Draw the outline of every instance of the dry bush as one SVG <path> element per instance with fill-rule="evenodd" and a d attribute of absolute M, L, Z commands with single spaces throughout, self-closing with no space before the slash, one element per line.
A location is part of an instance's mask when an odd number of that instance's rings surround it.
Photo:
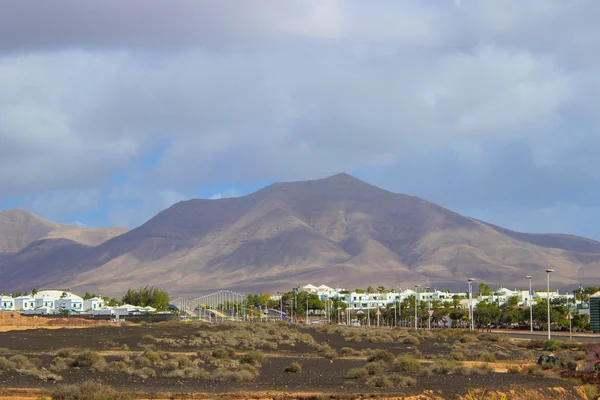
<path fill-rule="evenodd" d="M 384 375 L 377 375 L 369 377 L 364 384 L 368 387 L 389 388 L 395 387 L 393 382 L 388 376 Z"/>
<path fill-rule="evenodd" d="M 467 358 L 463 352 L 459 351 L 453 351 L 449 354 L 449 358 L 452 360 L 461 361 L 465 361 Z"/>
<path fill-rule="evenodd" d="M 67 370 L 75 364 L 75 359 L 71 358 L 69 358 L 55 357 L 52 362 L 49 368 L 54 371 L 59 372 Z"/>
<path fill-rule="evenodd" d="M 159 341 L 159 339 L 151 335 L 147 334 L 142 337 L 142 342 L 153 343 L 158 343 Z"/>
<path fill-rule="evenodd" d="M 18 371 L 19 373 L 37 378 L 44 381 L 58 381 L 63 380 L 61 376 L 53 373 L 45 369 L 22 369 Z"/>
<path fill-rule="evenodd" d="M 333 349 L 329 349 L 323 353 L 323 356 L 325 359 L 332 360 L 336 358 L 337 358 L 337 352 Z"/>
<path fill-rule="evenodd" d="M 480 355 L 479 359 L 484 362 L 495 362 L 497 361 L 496 356 L 492 353 L 487 353 L 487 352 Z"/>
<path fill-rule="evenodd" d="M 366 365 L 365 368 L 368 372 L 369 375 L 376 375 L 384 372 L 385 368 L 385 366 L 382 362 L 378 361 L 379 362 L 371 362 Z"/>
<path fill-rule="evenodd" d="M 419 372 L 422 368 L 421 364 L 418 360 L 413 357 L 409 355 L 404 355 L 398 357 L 393 363 L 392 367 L 392 371 L 397 372 L 406 372 L 415 373 Z"/>
<path fill-rule="evenodd" d="M 394 359 L 394 355 L 390 352 L 386 350 L 376 350 L 375 353 L 368 357 L 368 361 L 370 362 L 377 361 L 382 361 L 386 363 L 390 363 L 395 360 Z"/>
<path fill-rule="evenodd" d="M 584 344 L 573 339 L 569 339 L 559 343 L 560 347 L 565 349 L 574 350 L 582 350 L 585 348 Z"/>
<path fill-rule="evenodd" d="M 15 363 L 9 360 L 4 357 L 0 357 L 0 371 L 6 370 L 15 369 Z"/>
<path fill-rule="evenodd" d="M 159 362 L 159 361 L 168 359 L 168 354 L 162 351 L 158 351 L 146 349 L 142 355 L 145 358 L 153 364 Z"/>
<path fill-rule="evenodd" d="M 434 373 L 441 374 L 445 374 L 450 373 L 457 367 L 457 363 L 455 361 L 447 360 L 443 360 L 443 359 L 434 363 L 432 370 Z"/>
<path fill-rule="evenodd" d="M 139 356 L 134 359 L 134 362 L 136 366 L 144 368 L 147 367 L 151 367 L 153 363 L 152 362 L 152 361 L 147 358 L 143 356 Z"/>
<path fill-rule="evenodd" d="M 131 375 L 143 379 L 147 379 L 151 377 L 156 377 L 156 372 L 154 369 L 147 367 L 144 368 L 131 371 Z"/>
<path fill-rule="evenodd" d="M 229 347 L 224 346 L 214 349 L 212 352 L 212 356 L 216 358 L 227 358 L 234 355 L 235 354 L 235 350 L 234 349 Z"/>
<path fill-rule="evenodd" d="M 418 338 L 414 336 L 407 336 L 403 341 L 403 343 L 412 345 L 417 346 L 421 343 L 420 342 Z"/>
<path fill-rule="evenodd" d="M 483 364 L 473 366 L 471 369 L 472 373 L 479 375 L 486 375 L 494 372 L 494 369 L 489 365 L 485 363 L 481 363 Z"/>
<path fill-rule="evenodd" d="M 463 365 L 458 365 L 460 366 L 456 366 L 452 371 L 452 373 L 456 375 L 467 376 L 471 375 L 472 370 L 468 367 Z"/>
<path fill-rule="evenodd" d="M 118 392 L 110 387 L 105 385 L 98 381 L 87 381 L 83 383 L 72 385 L 60 385 L 51 391 L 52 400 L 129 400 L 134 398 L 134 396 L 130 394 Z"/>
<path fill-rule="evenodd" d="M 474 336 L 476 335 L 470 335 L 466 334 L 459 339 L 461 343 L 467 343 L 465 344 L 477 342 L 479 340 Z"/>
<path fill-rule="evenodd" d="M 584 384 L 583 387 L 585 391 L 586 395 L 588 399 L 597 399 L 600 397 L 600 393 L 597 386 L 592 384 Z"/>
<path fill-rule="evenodd" d="M 364 368 L 354 368 L 347 372 L 346 378 L 351 379 L 358 379 L 363 378 L 369 375 L 369 373 L 367 369 L 363 367 Z"/>
<path fill-rule="evenodd" d="M 242 363 L 250 364 L 256 366 L 260 366 L 264 363 L 265 359 L 265 354 L 259 351 L 251 351 L 241 356 L 239 362 Z"/>
<path fill-rule="evenodd" d="M 185 367 L 187 368 L 162 373 L 161 376 L 167 378 L 185 378 L 204 379 L 208 379 L 211 377 L 210 373 L 205 370 L 201 368 L 195 367 Z"/>
<path fill-rule="evenodd" d="M 546 376 L 546 374 L 541 366 L 537 364 L 533 364 L 535 365 L 530 365 L 522 367 L 521 372 L 523 375 L 538 376 Z"/>
<path fill-rule="evenodd" d="M 345 356 L 351 356 L 356 354 L 355 350 L 349 347 L 342 347 L 342 349 L 340 351 L 341 354 Z"/>
<path fill-rule="evenodd" d="M 519 367 L 520 366 L 512 365 L 514 366 L 509 366 L 507 369 L 507 373 L 512 374 L 519 374 L 521 371 Z"/>
<path fill-rule="evenodd" d="M 367 387 L 392 388 L 398 388 L 403 387 L 416 386 L 416 381 L 413 377 L 408 377 L 396 374 L 390 375 L 379 375 L 373 376 L 367 379 L 365 383 Z"/>
<path fill-rule="evenodd" d="M 302 371 L 302 366 L 297 362 L 292 362 L 292 363 L 285 367 L 284 370 L 285 373 L 301 373 Z"/>
<path fill-rule="evenodd" d="M 257 368 L 250 364 L 241 364 L 236 368 L 239 370 L 244 370 L 250 373 L 254 376 L 259 376 L 260 374 L 259 370 Z"/>
<path fill-rule="evenodd" d="M 133 371 L 132 367 L 125 362 L 123 361 L 113 361 L 109 363 L 108 363 L 106 367 L 106 372 L 125 373 L 129 374 Z"/>
<path fill-rule="evenodd" d="M 56 354 L 57 357 L 68 358 L 74 358 L 76 353 L 74 349 L 70 348 L 64 348 L 59 350 L 58 350 Z"/>
<path fill-rule="evenodd" d="M 78 355 L 75 359 L 74 366 L 79 367 L 91 367 L 95 363 L 104 358 L 96 352 L 88 349 Z"/>
<path fill-rule="evenodd" d="M 427 367 L 422 367 L 420 371 L 418 373 L 419 376 L 430 377 L 433 375 L 433 367 L 431 366 L 425 366 Z"/>
<path fill-rule="evenodd" d="M 526 348 L 531 349 L 542 349 L 544 344 L 544 340 L 540 339 L 530 339 L 526 344 Z"/>
<path fill-rule="evenodd" d="M 105 372 L 107 368 L 108 365 L 104 358 L 101 358 L 93 364 L 92 363 L 91 369 L 92 371 L 99 372 Z"/>
<path fill-rule="evenodd" d="M 253 380 L 254 376 L 248 371 L 244 370 L 231 371 L 224 368 L 219 368 L 213 372 L 212 377 L 213 379 L 221 381 L 246 382 Z"/>
<path fill-rule="evenodd" d="M 2 347 L 1 349 L 0 347 L 0 355 L 6 356 L 11 354 L 11 351 L 7 348 Z"/>

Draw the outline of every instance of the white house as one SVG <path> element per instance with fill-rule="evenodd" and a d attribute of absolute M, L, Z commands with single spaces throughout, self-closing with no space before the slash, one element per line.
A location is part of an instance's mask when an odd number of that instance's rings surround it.
<path fill-rule="evenodd" d="M 79 312 L 84 312 L 83 302 L 83 298 L 72 293 L 58 290 L 43 290 L 45 291 L 40 291 L 34 296 L 36 300 L 36 307 L 49 307 L 57 310 L 64 309 Z"/>
<path fill-rule="evenodd" d="M 87 300 L 84 300 L 84 304 L 83 306 L 85 311 L 93 311 L 100 310 L 104 308 L 104 300 L 100 298 L 95 297 Z"/>
<path fill-rule="evenodd" d="M 0 296 L 0 311 L 14 311 L 15 309 L 14 299 L 12 297 L 8 296 Z"/>
<path fill-rule="evenodd" d="M 14 299 L 14 307 L 16 311 L 24 311 L 31 310 L 35 309 L 36 305 L 35 299 L 31 296 L 30 295 L 26 295 L 24 296 L 20 296 Z"/>

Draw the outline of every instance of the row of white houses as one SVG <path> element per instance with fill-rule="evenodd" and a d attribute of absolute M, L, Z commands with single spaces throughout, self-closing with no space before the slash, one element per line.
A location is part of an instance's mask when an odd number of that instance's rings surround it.
<path fill-rule="evenodd" d="M 408 287 L 404 290 L 382 293 L 369 293 L 347 292 L 341 288 L 331 288 L 325 285 L 317 286 L 309 284 L 299 289 L 318 295 L 323 300 L 339 298 L 345 303 L 350 310 L 355 310 L 381 308 L 401 302 L 418 294 L 419 301 L 428 301 L 453 302 L 454 298 L 458 298 L 458 306 L 465 309 L 469 307 L 469 297 L 467 292 L 451 292 L 435 290 L 416 291 Z M 551 300 L 564 299 L 570 302 L 574 302 L 574 295 L 567 292 L 561 294 L 558 290 L 548 292 L 540 291 L 530 294 L 528 290 L 512 290 L 501 287 L 490 295 L 473 297 L 471 301 L 474 308 L 479 302 L 486 301 L 501 305 L 507 302 L 509 298 L 516 297 L 518 306 L 529 306 L 529 304 L 535 304 L 538 299 L 544 300 L 549 296 Z"/>
<path fill-rule="evenodd" d="M 142 307 L 125 304 L 120 306 L 113 307 L 107 306 L 102 298 L 96 297 L 84 300 L 83 298 L 75 294 L 69 292 L 56 290 L 44 290 L 36 293 L 15 297 L 2 295 L 0 298 L 0 311 L 16 311 L 25 314 L 43 315 L 56 314 L 67 312 L 73 314 L 108 315 L 118 317 L 138 313 L 153 313 L 157 311 L 152 307 Z"/>

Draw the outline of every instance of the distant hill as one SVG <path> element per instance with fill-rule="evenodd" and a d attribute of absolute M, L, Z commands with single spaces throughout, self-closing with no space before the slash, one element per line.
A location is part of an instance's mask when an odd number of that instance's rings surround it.
<path fill-rule="evenodd" d="M 57 287 L 80 291 L 90 290 L 113 295 L 141 285 L 158 285 L 174 295 L 190 296 L 220 288 L 259 292 L 287 289 L 310 282 L 350 288 L 378 285 L 407 287 L 414 285 L 463 288 L 468 276 L 495 286 L 526 287 L 528 274 L 543 287 L 546 268 L 556 268 L 552 285 L 577 285 L 600 277 L 600 242 L 568 235 L 542 235 L 518 233 L 463 216 L 419 198 L 385 191 L 346 174 L 339 174 L 325 179 L 286 183 L 276 183 L 244 197 L 214 200 L 195 199 L 175 204 L 137 228 L 92 247 L 67 246 L 63 243 L 42 244 L 35 257 L 30 255 L 35 249 L 21 247 L 21 252 L 0 260 L 0 273 L 16 267 L 24 273 L 0 281 L 0 291 L 39 287 Z M 18 234 L 24 244 L 34 236 L 48 237 L 47 228 L 38 228 L 36 235 Z M 54 273 L 36 275 L 35 271 L 45 268 Z"/>
<path fill-rule="evenodd" d="M 30 244 L 41 239 L 69 239 L 87 246 L 95 246 L 100 244 L 111 238 L 127 232 L 128 228 L 88 228 L 76 226 L 62 225 L 39 217 L 24 210 L 18 209 L 13 209 L 5 211 L 0 211 L 0 253 L 14 253 L 22 250 Z"/>

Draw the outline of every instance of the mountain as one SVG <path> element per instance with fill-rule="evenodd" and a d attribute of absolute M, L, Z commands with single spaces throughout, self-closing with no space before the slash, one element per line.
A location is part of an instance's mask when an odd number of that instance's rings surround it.
<path fill-rule="evenodd" d="M 546 268 L 554 268 L 553 285 L 572 286 L 600 277 L 600 242 L 568 235 L 543 235 L 519 233 L 463 216 L 422 199 L 382 190 L 345 173 L 319 180 L 273 184 L 245 197 L 215 200 L 197 199 L 177 203 L 137 228 L 92 247 L 62 243 L 38 243 L 43 249 L 32 255 L 34 249 L 25 248 L 7 259 L 0 258 L 0 273 L 12 268 L 23 272 L 0 281 L 0 291 L 42 287 L 55 287 L 117 295 L 139 285 L 155 285 L 165 288 L 173 295 L 190 297 L 223 288 L 241 291 L 265 292 L 286 289 L 310 282 L 350 288 L 382 285 L 407 287 L 416 284 L 459 289 L 465 287 L 467 276 L 492 285 L 523 287 L 527 286 L 526 275 L 533 275 L 535 285 L 544 286 Z"/>
<path fill-rule="evenodd" d="M 22 250 L 35 241 L 43 239 L 67 239 L 88 246 L 96 246 L 112 238 L 128 231 L 128 228 L 88 228 L 76 226 L 64 225 L 49 221 L 21 209 L 13 209 L 5 211 L 0 211 L 0 253 L 15 253 Z"/>

